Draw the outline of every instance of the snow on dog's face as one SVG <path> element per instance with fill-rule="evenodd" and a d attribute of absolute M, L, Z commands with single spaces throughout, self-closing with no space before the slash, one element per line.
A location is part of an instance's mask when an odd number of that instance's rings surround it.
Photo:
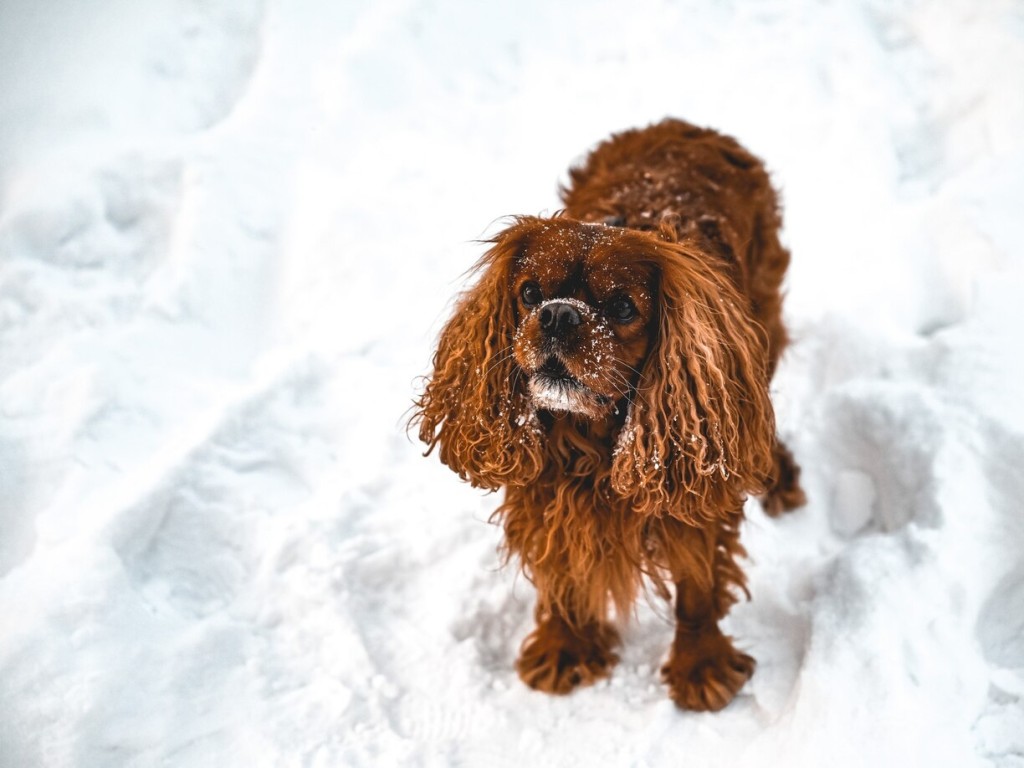
<path fill-rule="evenodd" d="M 623 230 L 553 218 L 523 241 L 511 270 L 509 288 L 516 321 L 513 348 L 514 359 L 525 376 L 533 403 L 538 410 L 573 413 L 599 419 L 617 411 L 631 399 L 650 343 L 651 318 L 654 312 L 652 266 L 637 253 L 635 236 L 626 235 Z"/>

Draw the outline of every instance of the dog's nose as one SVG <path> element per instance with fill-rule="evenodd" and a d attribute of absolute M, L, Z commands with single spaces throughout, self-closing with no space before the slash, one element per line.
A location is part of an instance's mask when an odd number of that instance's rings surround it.
<path fill-rule="evenodd" d="M 548 302 L 541 310 L 540 319 L 541 326 L 546 335 L 555 338 L 565 338 L 571 329 L 579 325 L 581 321 L 580 315 L 576 308 L 567 302 Z"/>

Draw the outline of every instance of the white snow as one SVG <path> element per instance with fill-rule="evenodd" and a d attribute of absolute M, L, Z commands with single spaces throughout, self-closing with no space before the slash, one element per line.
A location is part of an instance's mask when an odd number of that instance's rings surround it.
<path fill-rule="evenodd" d="M 0 755 L 2 766 L 669 766 L 1024 766 L 1024 216 L 1024 16 L 1016 3 L 967 0 L 812 2 L 463 3 L 453 0 L 4 2 L 0 7 Z M 663 604 L 640 605 L 612 680 L 560 699 L 529 692 L 513 674 L 514 652 L 531 625 L 532 588 L 495 554 L 501 532 L 486 522 L 499 497 L 474 492 L 404 435 L 403 419 L 452 300 L 500 216 L 557 210 L 556 181 L 598 139 L 670 114 L 730 132 L 767 161 L 785 200 L 786 240 L 794 255 L 786 308 L 795 340 L 774 385 L 781 429 L 803 467 L 810 505 L 778 521 L 751 505 L 744 533 L 753 601 L 734 607 L 726 628 L 760 662 L 754 678 L 725 712 L 695 715 L 676 710 L 657 678 L 672 632 Z"/>

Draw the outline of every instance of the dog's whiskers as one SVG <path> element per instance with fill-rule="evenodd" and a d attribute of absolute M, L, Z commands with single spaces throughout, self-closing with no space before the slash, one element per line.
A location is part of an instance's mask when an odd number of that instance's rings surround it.
<path fill-rule="evenodd" d="M 482 374 L 485 376 L 489 375 L 493 370 L 496 367 L 510 358 L 514 356 L 514 352 L 513 345 L 509 343 L 506 347 L 495 354 L 495 358 Z"/>

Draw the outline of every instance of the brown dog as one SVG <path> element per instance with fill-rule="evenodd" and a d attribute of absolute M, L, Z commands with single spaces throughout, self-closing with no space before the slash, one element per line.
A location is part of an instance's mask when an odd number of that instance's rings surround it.
<path fill-rule="evenodd" d="M 525 640 L 516 666 L 523 681 L 536 689 L 561 694 L 610 674 L 619 640 L 608 608 L 624 619 L 646 580 L 666 597 L 674 584 L 678 625 L 669 660 L 662 670 L 676 704 L 694 710 L 718 710 L 727 704 L 753 672 L 754 660 L 734 647 L 717 625 L 745 585 L 738 538 L 746 494 L 759 494 L 771 514 L 803 504 L 797 466 L 776 436 L 768 385 L 787 336 L 782 322 L 780 285 L 790 257 L 777 238 L 781 215 L 763 165 L 731 138 L 674 119 L 644 129 L 623 132 L 602 143 L 572 175 L 564 212 L 550 218 L 521 217 L 497 236 L 479 264 L 479 282 L 462 298 L 441 334 L 431 376 L 415 406 L 420 437 L 462 478 L 481 488 L 507 490 L 496 516 L 504 525 L 507 549 L 537 588 L 536 630 Z"/>

